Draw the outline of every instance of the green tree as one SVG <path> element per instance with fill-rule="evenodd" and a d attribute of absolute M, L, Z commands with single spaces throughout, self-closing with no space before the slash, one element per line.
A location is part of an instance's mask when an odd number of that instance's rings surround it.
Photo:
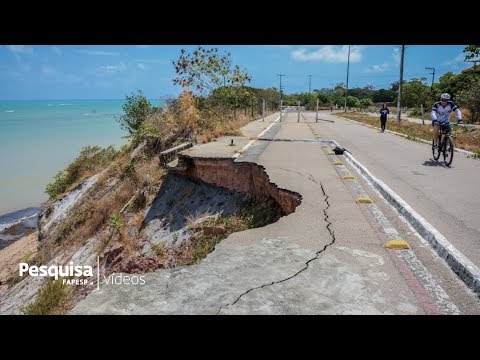
<path fill-rule="evenodd" d="M 191 88 L 201 94 L 207 90 L 211 91 L 220 86 L 226 86 L 230 72 L 232 62 L 230 53 L 219 53 L 218 48 L 206 48 L 199 45 L 196 50 L 191 53 L 187 53 L 184 49 L 181 49 L 181 55 L 176 61 L 172 61 L 177 77 L 173 79 L 174 86 L 178 84 L 185 88 Z"/>
<path fill-rule="evenodd" d="M 373 103 L 371 99 L 369 98 L 365 98 L 361 100 L 360 99 L 360 103 L 362 108 L 366 108 L 372 105 L 373 105 Z"/>
<path fill-rule="evenodd" d="M 452 94 L 456 89 L 456 81 L 457 75 L 456 75 L 452 72 L 447 72 L 440 77 L 439 80 L 438 86 L 435 88 L 438 92 L 443 93 L 447 93 Z"/>
<path fill-rule="evenodd" d="M 149 115 L 154 113 L 154 109 L 141 90 L 136 90 L 138 91 L 132 93 L 130 96 L 126 96 L 124 105 L 123 106 L 123 114 L 118 117 L 115 117 L 120 124 L 123 129 L 129 132 L 130 135 L 137 131 L 141 123 L 145 121 Z"/>
<path fill-rule="evenodd" d="M 360 88 L 361 87 L 349 89 L 348 93 L 353 96 L 357 97 L 359 99 L 371 98 L 371 97 L 375 91 L 373 87 L 374 86 L 368 85 L 367 86 Z"/>
<path fill-rule="evenodd" d="M 393 90 L 381 89 L 378 90 L 373 93 L 372 97 L 372 101 L 375 103 L 392 102 L 397 99 L 397 92 Z"/>
<path fill-rule="evenodd" d="M 430 92 L 430 87 L 426 83 L 427 79 L 423 77 L 421 79 L 414 78 L 402 85 L 402 105 L 409 107 L 418 107 L 421 105 L 427 106 Z"/>
<path fill-rule="evenodd" d="M 460 103 L 469 110 L 468 120 L 472 122 L 476 122 L 480 120 L 480 79 L 477 78 L 471 82 L 469 87 L 459 91 L 457 97 Z"/>
<path fill-rule="evenodd" d="M 233 94 L 234 102 L 234 118 L 236 118 L 236 109 L 239 101 L 244 102 L 250 100 L 252 96 L 246 88 L 244 83 L 252 81 L 251 79 L 246 70 L 247 69 L 241 69 L 237 64 L 232 71 L 230 76 L 228 79 L 228 83 L 231 90 L 231 94 Z"/>
<path fill-rule="evenodd" d="M 194 51 L 188 54 L 183 48 L 179 59 L 173 62 L 177 76 L 173 81 L 174 85 L 178 84 L 186 88 L 191 88 L 202 96 L 209 91 L 209 101 L 202 103 L 207 104 L 234 108 L 234 117 L 236 117 L 236 109 L 239 103 L 245 102 L 252 97 L 244 85 L 252 79 L 245 69 L 241 69 L 238 65 L 232 66 L 231 53 L 220 53 L 218 48 L 207 48 L 200 46 Z M 213 106 L 207 107 L 221 118 L 224 118 L 213 110 Z"/>
<path fill-rule="evenodd" d="M 477 59 L 480 55 L 480 45 L 469 45 L 462 51 L 467 54 L 465 56 L 465 61 L 467 61 L 471 59 Z"/>
<path fill-rule="evenodd" d="M 392 90 L 395 91 L 395 92 L 399 90 L 399 83 L 401 83 L 397 80 L 398 81 L 395 81 L 390 84 L 390 89 L 388 90 Z"/>
<path fill-rule="evenodd" d="M 358 98 L 349 95 L 348 97 L 347 95 L 347 107 L 353 107 L 357 108 L 361 106 L 360 101 Z"/>
<path fill-rule="evenodd" d="M 330 96 L 324 93 L 317 93 L 317 97 L 319 100 L 319 104 L 323 106 L 333 105 L 333 98 Z"/>

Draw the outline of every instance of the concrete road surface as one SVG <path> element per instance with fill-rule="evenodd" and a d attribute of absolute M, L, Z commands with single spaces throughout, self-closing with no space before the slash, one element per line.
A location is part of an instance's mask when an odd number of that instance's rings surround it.
<path fill-rule="evenodd" d="M 317 128 L 321 138 L 334 139 L 342 146 L 350 150 L 354 157 L 370 170 L 377 178 L 385 183 L 446 237 L 448 241 L 452 244 L 476 265 L 480 267 L 480 161 L 455 152 L 452 165 L 449 169 L 433 159 L 430 145 L 412 141 L 390 133 L 382 133 L 375 129 L 360 125 L 348 120 L 333 116 L 326 112 L 321 112 L 318 118 L 328 120 L 334 119 L 335 123 L 321 121 L 314 124 Z M 305 118 L 315 123 L 315 113 L 306 113 Z"/>
<path fill-rule="evenodd" d="M 274 122 L 274 117 L 250 123 L 243 130 L 246 139 L 261 132 L 266 140 L 256 140 L 236 161 L 254 162 L 263 166 L 272 183 L 301 195 L 302 202 L 293 213 L 268 226 L 232 234 L 216 246 L 215 250 L 197 265 L 160 270 L 145 275 L 146 285 L 140 286 L 103 284 L 72 310 L 72 314 L 361 314 L 480 314 L 480 301 L 432 250 L 364 180 L 350 165 L 342 163 L 342 156 L 330 156 L 330 149 L 320 139 L 334 139 L 349 150 L 374 173 L 411 203 L 412 198 L 423 196 L 413 185 L 407 184 L 405 179 L 428 178 L 432 189 L 439 179 L 422 173 L 442 174 L 464 168 L 467 159 L 459 159 L 452 169 L 429 165 L 427 147 L 389 134 L 378 134 L 374 130 L 323 114 L 324 119 L 334 119 L 335 123 L 313 121 L 314 114 L 303 114 L 299 123 L 295 113 L 289 113 L 282 122 Z M 199 145 L 194 151 L 201 158 L 203 150 L 211 156 L 218 146 L 218 157 L 224 156 L 228 141 L 217 141 L 215 145 Z M 384 248 L 385 241 L 400 238 L 412 244 L 412 250 L 392 250 Z M 374 204 L 361 204 L 355 200 L 367 196 L 373 200 Z M 344 180 L 343 175 L 353 175 L 356 180 Z M 390 156 L 396 165 L 388 166 Z M 448 212 L 442 212 L 443 217 L 449 219 Z M 439 193 L 450 190 L 441 187 Z"/>

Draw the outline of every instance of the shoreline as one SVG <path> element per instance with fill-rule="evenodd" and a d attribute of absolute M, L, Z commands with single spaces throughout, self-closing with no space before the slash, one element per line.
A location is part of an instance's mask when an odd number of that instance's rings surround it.
<path fill-rule="evenodd" d="M 22 238 L 30 235 L 38 230 L 38 225 L 37 218 L 43 204 L 38 207 L 30 207 L 18 210 L 1 215 L 0 216 L 0 250 L 10 246 Z"/>

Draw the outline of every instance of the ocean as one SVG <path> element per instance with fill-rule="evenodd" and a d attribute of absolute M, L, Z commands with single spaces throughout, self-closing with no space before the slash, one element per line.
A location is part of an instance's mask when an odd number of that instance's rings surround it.
<path fill-rule="evenodd" d="M 113 144 L 117 150 L 128 141 L 121 137 L 126 135 L 114 117 L 121 114 L 124 100 L 70 100 L 6 101 L 0 100 L 0 229 L 2 229 L 2 223 L 16 221 L 21 218 L 34 216 L 30 208 L 37 208 L 49 198 L 45 193 L 45 187 L 57 172 L 65 168 L 79 153 L 82 147 L 88 145 L 97 145 L 105 147 Z"/>

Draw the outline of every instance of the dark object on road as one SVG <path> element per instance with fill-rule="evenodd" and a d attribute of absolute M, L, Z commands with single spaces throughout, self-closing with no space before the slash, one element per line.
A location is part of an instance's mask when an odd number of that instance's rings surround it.
<path fill-rule="evenodd" d="M 343 155 L 345 151 L 350 152 L 344 148 L 337 146 L 333 149 L 333 150 L 336 155 Z"/>

